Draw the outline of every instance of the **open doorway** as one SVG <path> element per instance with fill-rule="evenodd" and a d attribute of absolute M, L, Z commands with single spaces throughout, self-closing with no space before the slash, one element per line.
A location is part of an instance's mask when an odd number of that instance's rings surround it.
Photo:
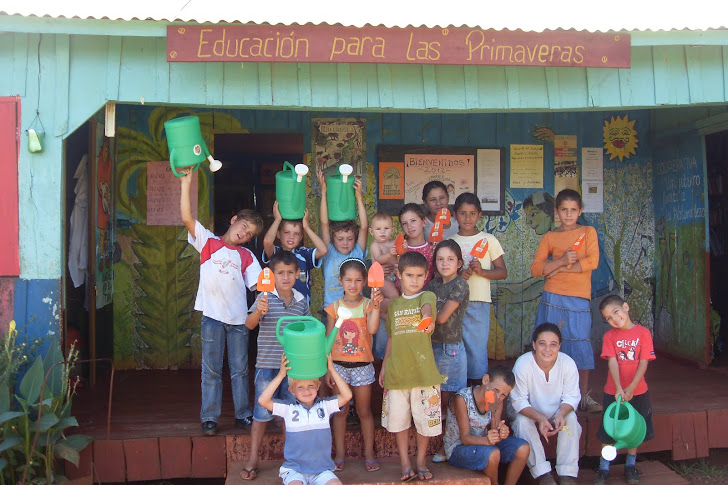
<path fill-rule="evenodd" d="M 283 163 L 287 161 L 294 165 L 301 162 L 303 158 L 303 133 L 276 133 L 274 134 L 216 134 L 214 139 L 215 157 L 223 163 L 222 168 L 214 174 L 214 194 L 213 198 L 214 232 L 220 236 L 228 229 L 230 219 L 240 210 L 247 208 L 255 209 L 263 218 L 265 227 L 259 236 L 249 247 L 260 258 L 263 248 L 262 242 L 265 232 L 273 221 L 272 209 L 275 198 L 275 174 L 282 169 Z"/>
<path fill-rule="evenodd" d="M 728 130 L 705 136 L 708 185 L 710 267 L 710 292 L 712 309 L 716 311 L 720 317 L 721 322 L 719 328 L 712 332 L 712 343 L 715 356 L 714 365 L 728 365 L 728 291 L 723 280 L 728 271 Z M 711 315 L 711 322 L 715 317 Z"/>

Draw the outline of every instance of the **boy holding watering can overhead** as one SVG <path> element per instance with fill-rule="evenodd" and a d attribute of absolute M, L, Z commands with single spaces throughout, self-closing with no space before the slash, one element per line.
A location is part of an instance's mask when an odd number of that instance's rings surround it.
<path fill-rule="evenodd" d="M 308 221 L 308 210 L 304 214 L 303 219 L 297 220 L 284 219 L 279 209 L 279 202 L 275 201 L 273 207 L 274 220 L 266 234 L 263 241 L 264 251 L 262 257 L 264 263 L 269 263 L 269 258 L 278 251 L 283 250 L 292 252 L 298 260 L 299 272 L 294 288 L 306 297 L 310 304 L 310 292 L 311 284 L 310 273 L 311 269 L 320 267 L 322 258 L 327 254 L 328 250 L 327 246 L 323 241 L 311 228 Z M 315 248 L 300 247 L 304 231 L 314 244 Z M 280 245 L 275 245 L 276 236 Z"/>
<path fill-rule="evenodd" d="M 293 403 L 286 403 L 273 399 L 276 390 L 287 377 L 287 372 L 291 369 L 285 355 L 282 358 L 279 372 L 263 391 L 258 400 L 259 404 L 272 413 L 285 419 L 285 433 L 284 462 L 278 471 L 284 485 L 299 483 L 307 485 L 338 485 L 342 483 L 333 472 L 334 463 L 331 457 L 332 442 L 329 416 L 340 411 L 352 397 L 352 391 L 335 369 L 330 353 L 327 357 L 327 369 L 340 394 L 330 397 L 318 398 L 320 379 L 289 379 L 289 390 L 297 400 Z"/>
<path fill-rule="evenodd" d="M 205 435 L 214 435 L 217 430 L 217 422 L 221 413 L 223 357 L 226 341 L 237 427 L 249 424 L 251 412 L 248 390 L 248 347 L 249 331 L 244 325 L 247 312 L 246 287 L 252 291 L 256 289 L 258 275 L 262 269 L 252 252 L 242 246 L 258 234 L 263 228 L 263 221 L 255 211 L 246 209 L 231 218 L 229 230 L 221 237 L 216 236 L 194 219 L 191 209 L 190 192 L 192 167 L 182 169 L 180 207 L 182 221 L 189 232 L 188 241 L 201 255 L 199 285 L 194 309 L 203 312 L 201 327 L 202 351 L 202 366 L 201 377 L 202 397 L 201 414 L 202 430 Z"/>
<path fill-rule="evenodd" d="M 251 451 L 249 459 L 241 472 L 241 479 L 254 480 L 258 474 L 259 450 L 263 440 L 267 423 L 273 419 L 271 412 L 261 405 L 258 401 L 265 388 L 276 378 L 283 353 L 283 348 L 276 338 L 276 324 L 280 318 L 292 316 L 310 316 L 309 306 L 304 296 L 293 287 L 298 277 L 299 268 L 296 256 L 289 251 L 281 250 L 274 253 L 268 265 L 273 274 L 275 287 L 273 292 L 259 294 L 245 322 L 245 326 L 251 330 L 260 325 L 257 341 L 258 348 L 255 375 L 255 403 L 251 433 Z M 284 378 L 271 397 L 292 402 L 293 396 L 289 391 L 289 382 Z"/>
<path fill-rule="evenodd" d="M 651 335 L 648 329 L 631 321 L 628 304 L 618 295 L 607 296 L 600 304 L 599 308 L 603 318 L 612 328 L 604 334 L 601 357 L 608 360 L 608 376 L 604 391 L 603 406 L 606 412 L 618 395 L 625 402 L 629 402 L 645 420 L 646 430 L 644 441 L 654 438 L 651 407 L 648 389 L 644 377 L 649 361 L 656 359 Z M 639 473 L 635 467 L 637 448 L 627 449 L 627 456 L 625 466 L 625 478 L 627 484 L 639 484 Z M 594 482 L 596 484 L 606 483 L 608 479 L 610 461 L 602 457 Z M 597 437 L 605 444 L 615 443 L 615 438 L 607 435 L 603 419 Z"/>

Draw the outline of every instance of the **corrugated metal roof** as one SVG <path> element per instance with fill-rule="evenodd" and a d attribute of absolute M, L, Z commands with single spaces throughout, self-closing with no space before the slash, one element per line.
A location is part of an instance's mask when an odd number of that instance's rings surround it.
<path fill-rule="evenodd" d="M 400 0 L 330 1 L 275 0 L 271 1 L 169 0 L 32 0 L 23 2 L 18 0 L 0 0 L 0 12 L 11 15 L 92 19 L 174 21 L 210 23 L 229 22 L 283 24 L 341 24 L 347 26 L 383 25 L 388 27 L 425 26 L 431 27 L 464 26 L 484 28 L 536 31 L 563 29 L 571 29 L 592 31 L 703 30 L 728 27 L 728 2 L 724 0 L 636 0 L 617 2 L 586 0 Z"/>

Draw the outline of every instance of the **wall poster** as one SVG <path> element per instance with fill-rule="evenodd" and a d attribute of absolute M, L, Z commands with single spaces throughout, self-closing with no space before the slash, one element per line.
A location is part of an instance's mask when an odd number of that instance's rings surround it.
<path fill-rule="evenodd" d="M 313 118 L 312 123 L 312 143 L 315 162 L 311 176 L 313 190 L 316 194 L 320 193 L 316 171 L 321 169 L 326 177 L 338 173 L 338 166 L 345 163 L 351 165 L 354 170 L 353 174 L 364 178 L 366 174 L 365 166 L 366 156 L 366 120 L 359 118 Z"/>
<path fill-rule="evenodd" d="M 379 184 L 378 199 L 388 199 L 403 200 L 405 191 L 404 184 L 404 163 L 398 162 L 379 162 Z"/>
<path fill-rule="evenodd" d="M 510 160 L 511 164 L 510 173 L 510 188 L 543 188 L 543 145 L 512 144 L 510 147 Z"/>
<path fill-rule="evenodd" d="M 181 188 L 180 179 L 173 174 L 168 161 L 147 162 L 147 203 L 146 226 L 159 226 L 163 225 L 176 226 L 184 225 L 181 218 L 180 209 L 180 200 Z M 198 198 L 198 169 L 192 172 L 192 181 L 190 189 L 191 208 L 193 217 L 197 220 Z"/>
<path fill-rule="evenodd" d="M 489 215 L 499 214 L 503 211 L 504 191 L 504 167 L 503 150 L 499 148 L 475 148 L 432 146 L 406 146 L 380 146 L 378 152 L 379 184 L 379 210 L 396 215 L 404 203 L 422 203 L 422 189 L 425 184 L 433 180 L 438 180 L 444 183 L 448 190 L 450 205 L 454 203 L 456 197 L 465 192 L 475 192 L 482 201 L 484 212 Z M 402 170 L 403 176 L 402 186 L 404 191 L 403 195 L 394 195 L 391 191 L 392 184 L 387 177 L 395 177 L 395 170 Z"/>

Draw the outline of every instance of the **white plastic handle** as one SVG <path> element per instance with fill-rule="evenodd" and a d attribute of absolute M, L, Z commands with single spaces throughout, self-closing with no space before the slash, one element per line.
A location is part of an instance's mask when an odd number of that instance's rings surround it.
<path fill-rule="evenodd" d="M 297 175 L 297 182 L 301 182 L 304 176 L 308 174 L 309 170 L 308 166 L 304 164 L 297 164 L 294 168 L 294 170 Z"/>
<path fill-rule="evenodd" d="M 353 168 L 351 165 L 347 164 L 343 164 L 339 166 L 339 171 L 343 177 L 342 179 L 343 183 L 347 183 L 348 177 L 353 172 Z"/>
<path fill-rule="evenodd" d="M 344 307 L 339 307 L 337 311 L 337 315 L 338 317 L 334 327 L 338 328 L 342 325 L 344 320 L 351 318 L 352 314 L 352 312 L 346 308 Z"/>
<path fill-rule="evenodd" d="M 214 159 L 211 155 L 208 158 L 210 164 L 210 168 L 211 172 L 215 172 L 219 170 L 222 166 L 222 163 L 218 160 Z"/>

